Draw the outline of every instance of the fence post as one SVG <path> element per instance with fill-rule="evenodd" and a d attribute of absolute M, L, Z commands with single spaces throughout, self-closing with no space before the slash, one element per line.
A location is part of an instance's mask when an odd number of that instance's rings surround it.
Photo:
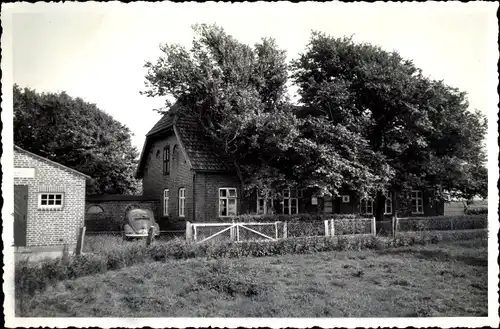
<path fill-rule="evenodd" d="M 286 239 L 287 239 L 287 233 L 288 235 L 287 228 L 287 223 L 285 220 L 283 227 L 283 238 Z"/>
<path fill-rule="evenodd" d="M 450 222 L 451 230 L 454 230 L 453 220 L 453 216 L 451 219 L 450 217 Z"/>
<path fill-rule="evenodd" d="M 371 228 L 372 232 L 372 236 L 373 234 L 375 237 L 376 233 L 376 224 L 375 217 L 372 217 Z"/>
<path fill-rule="evenodd" d="M 391 221 L 391 236 L 393 236 L 394 238 L 395 234 L 395 216 L 392 216 Z"/>
<path fill-rule="evenodd" d="M 146 246 L 150 246 L 153 241 L 154 237 L 154 228 L 155 227 L 151 226 L 148 231 L 148 235 L 146 241 Z"/>
<path fill-rule="evenodd" d="M 335 236 L 335 230 L 334 223 L 334 219 L 332 219 L 334 218 L 330 219 L 330 226 L 331 232 L 331 236 Z"/>
<path fill-rule="evenodd" d="M 235 224 L 233 219 L 232 224 L 232 225 L 229 231 L 230 233 L 230 240 L 233 241 L 235 240 Z"/>
<path fill-rule="evenodd" d="M 240 237 L 239 231 L 240 233 L 239 226 L 238 224 L 236 227 L 236 238 L 239 243 L 240 240 L 239 235 Z"/>
<path fill-rule="evenodd" d="M 328 222 L 329 222 L 328 220 L 324 220 L 325 232 L 325 236 L 330 236 L 330 234 Z"/>
<path fill-rule="evenodd" d="M 276 220 L 275 225 L 275 238 L 277 241 L 278 237 L 278 223 Z"/>
<path fill-rule="evenodd" d="M 85 226 L 84 226 L 79 229 L 77 244 L 75 253 L 77 256 L 82 254 L 83 250 L 84 243 L 84 239 L 86 228 Z"/>
<path fill-rule="evenodd" d="M 191 222 L 187 221 L 186 222 L 186 231 L 185 229 L 186 235 L 186 240 L 188 241 L 192 241 L 192 226 Z"/>

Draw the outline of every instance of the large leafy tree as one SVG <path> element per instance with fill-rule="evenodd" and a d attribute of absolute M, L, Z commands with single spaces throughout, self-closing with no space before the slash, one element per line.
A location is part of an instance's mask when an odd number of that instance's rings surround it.
<path fill-rule="evenodd" d="M 184 105 L 183 109 L 198 117 L 200 124 L 217 145 L 232 159 L 247 190 L 255 188 L 266 189 L 295 185 L 314 188 L 321 191 L 336 193 L 344 183 L 363 191 L 374 188 L 385 179 L 371 166 L 379 159 L 367 146 L 366 142 L 359 133 L 347 130 L 341 124 L 333 126 L 323 119 L 309 116 L 296 116 L 287 96 L 288 69 L 285 52 L 278 47 L 273 39 L 264 38 L 252 47 L 239 42 L 218 26 L 201 24 L 194 27 L 196 34 L 190 50 L 178 45 L 165 45 L 161 47 L 163 54 L 155 63 L 147 62 L 146 89 L 143 93 L 149 96 L 169 96 Z M 168 100 L 165 108 L 158 110 L 163 113 L 172 105 Z"/>
<path fill-rule="evenodd" d="M 438 81 L 429 80 L 410 60 L 403 59 L 397 52 L 388 52 L 374 45 L 354 43 L 351 38 L 336 38 L 314 31 L 305 52 L 292 62 L 293 78 L 299 89 L 299 94 L 304 105 L 316 109 L 317 115 L 327 118 L 332 125 L 342 125 L 352 132 L 360 133 L 368 142 L 370 149 L 377 154 L 393 175 L 386 185 L 385 190 L 394 189 L 400 192 L 406 192 L 413 186 L 436 190 L 436 199 L 443 198 L 443 190 L 467 198 L 477 195 L 485 196 L 487 171 L 484 166 L 485 156 L 481 143 L 485 134 L 487 120 L 478 112 L 469 112 L 465 94 Z M 376 193 L 378 217 L 383 213 L 384 188 Z"/>
<path fill-rule="evenodd" d="M 26 88 L 22 89 L 15 85 L 13 89 L 14 101 L 14 142 L 19 146 L 29 151 L 57 162 L 91 176 L 92 180 L 87 185 L 87 194 L 117 194 L 136 193 L 140 187 L 138 183 L 134 178 L 134 174 L 138 152 L 131 144 L 129 129 L 104 112 L 98 109 L 95 104 L 88 103 L 79 98 L 72 98 L 64 92 L 58 93 L 39 93 L 34 90 Z"/>

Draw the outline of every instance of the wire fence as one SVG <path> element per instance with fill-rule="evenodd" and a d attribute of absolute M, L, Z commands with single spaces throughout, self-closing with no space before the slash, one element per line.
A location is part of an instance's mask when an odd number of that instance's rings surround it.
<path fill-rule="evenodd" d="M 212 223 L 193 223 L 187 222 L 186 227 L 186 239 L 200 243 L 211 240 L 212 241 L 230 240 L 238 242 L 245 241 L 250 241 L 275 240 L 284 238 L 324 236 L 361 234 L 375 234 L 375 218 L 351 218 L 347 219 L 336 219 L 304 221 L 250 222 Z"/>
<path fill-rule="evenodd" d="M 268 241 L 280 239 L 305 237 L 324 236 L 362 235 L 374 235 L 393 236 L 399 232 L 431 231 L 442 230 L 459 230 L 482 229 L 487 228 L 487 215 L 482 215 L 450 217 L 445 216 L 410 218 L 398 218 L 394 217 L 390 220 L 377 221 L 373 218 L 332 218 L 324 220 L 297 220 L 265 222 L 192 223 L 186 222 L 186 230 L 167 231 L 163 230 L 155 239 L 161 241 L 169 241 L 175 239 L 184 239 L 198 243 L 202 243 L 206 241 L 233 241 L 237 242 L 248 241 Z M 84 250 L 95 249 L 101 250 L 124 243 L 121 231 L 86 231 Z"/>

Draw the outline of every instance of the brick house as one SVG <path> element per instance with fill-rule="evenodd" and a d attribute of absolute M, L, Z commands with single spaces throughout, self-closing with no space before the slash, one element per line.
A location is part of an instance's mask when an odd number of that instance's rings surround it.
<path fill-rule="evenodd" d="M 241 205 L 241 184 L 231 163 L 220 154 L 208 141 L 198 128 L 195 119 L 181 113 L 174 108 L 160 119 L 147 134 L 141 155 L 136 176 L 143 181 L 143 195 L 148 198 L 160 199 L 161 208 L 158 213 L 160 227 L 163 221 L 168 220 L 171 229 L 185 227 L 184 221 L 211 221 L 231 216 L 237 212 Z"/>
<path fill-rule="evenodd" d="M 178 106 L 174 105 L 169 112 L 160 119 L 147 134 L 139 162 L 136 178 L 143 180 L 143 196 L 152 199 L 160 199 L 160 226 L 162 220 L 167 220 L 176 227 L 181 227 L 184 221 L 223 221 L 237 214 L 249 213 L 254 214 L 286 214 L 305 213 L 328 214 L 349 214 L 356 213 L 366 215 L 373 215 L 374 209 L 373 202 L 358 199 L 347 191 L 343 192 L 341 196 L 335 198 L 327 197 L 319 198 L 305 191 L 292 190 L 283 191 L 281 200 L 269 200 L 257 193 L 252 197 L 243 197 L 241 183 L 230 160 L 224 157 L 202 132 L 195 119 L 180 111 Z M 398 214 L 413 215 L 433 215 L 442 214 L 442 206 L 434 207 L 428 202 L 428 192 L 416 189 L 412 194 L 413 209 L 398 210 Z M 386 199 L 385 216 L 392 216 L 398 199 L 391 197 Z"/>
<path fill-rule="evenodd" d="M 71 249 L 75 247 L 79 228 L 84 225 L 86 179 L 90 179 L 90 177 L 70 168 L 27 151 L 15 145 L 14 148 L 14 245 L 18 251 L 41 250 L 59 250 L 66 243 Z"/>

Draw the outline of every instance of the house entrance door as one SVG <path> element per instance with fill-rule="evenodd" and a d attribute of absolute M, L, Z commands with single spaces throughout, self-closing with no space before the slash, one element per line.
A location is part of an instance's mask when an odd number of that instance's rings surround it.
<path fill-rule="evenodd" d="M 15 185 L 14 188 L 14 246 L 26 246 L 27 220 L 28 189 L 28 186 L 20 185 Z"/>

